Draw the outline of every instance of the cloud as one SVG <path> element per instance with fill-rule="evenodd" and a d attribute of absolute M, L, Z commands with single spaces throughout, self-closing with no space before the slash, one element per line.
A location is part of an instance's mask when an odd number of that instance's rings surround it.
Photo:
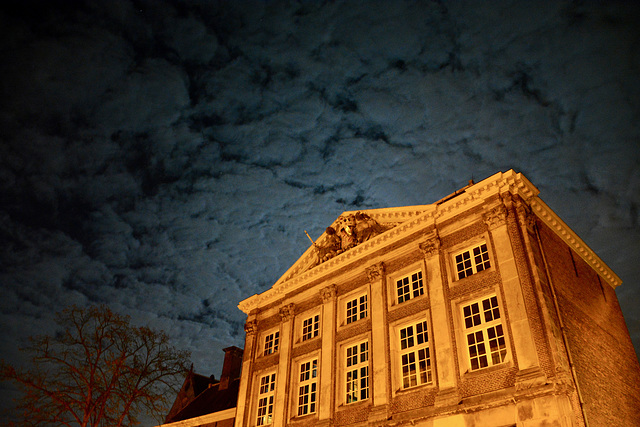
<path fill-rule="evenodd" d="M 66 305 L 105 302 L 139 322 L 167 329 L 176 345 L 192 350 L 198 372 L 219 374 L 222 347 L 242 344 L 244 315 L 235 308 L 238 301 L 269 288 L 310 245 L 303 230 L 315 238 L 344 210 L 433 203 L 468 183 L 511 168 L 521 171 L 542 190 L 542 197 L 625 281 L 618 294 L 637 348 L 640 341 L 636 314 L 639 246 L 640 163 L 638 115 L 638 7 L 627 3 L 599 4 L 497 2 L 489 8 L 472 1 L 444 5 L 428 2 L 307 3 L 265 2 L 135 2 L 122 1 L 64 6 L 53 2 L 40 11 L 18 6 L 2 11 L 0 22 L 11 32 L 0 52 L 0 123 L 4 133 L 0 147 L 0 257 L 0 282 L 5 291 L 0 317 L 9 330 L 2 347 L 15 358 L 15 346 L 50 320 L 52 312 Z"/>

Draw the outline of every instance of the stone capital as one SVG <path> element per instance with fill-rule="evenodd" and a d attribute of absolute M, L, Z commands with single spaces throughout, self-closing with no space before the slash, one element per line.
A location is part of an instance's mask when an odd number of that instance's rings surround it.
<path fill-rule="evenodd" d="M 426 241 L 419 243 L 419 248 L 427 258 L 432 256 L 438 254 L 439 250 L 441 246 L 441 242 L 440 239 L 436 233 L 433 233 L 428 236 Z"/>
<path fill-rule="evenodd" d="M 529 207 L 523 204 L 519 204 L 516 209 L 518 221 L 521 226 L 526 227 L 527 231 L 532 233 L 535 229 L 536 221 L 535 216 Z"/>
<path fill-rule="evenodd" d="M 294 305 L 295 304 L 292 303 L 285 305 L 280 308 L 279 312 L 281 319 L 282 322 L 285 322 L 289 320 L 293 317 L 294 311 Z"/>
<path fill-rule="evenodd" d="M 507 210 L 505 206 L 501 204 L 484 214 L 484 221 L 488 229 L 492 230 L 502 225 L 506 224 Z"/>
<path fill-rule="evenodd" d="M 367 277 L 370 282 L 374 282 L 383 278 L 385 269 L 384 268 L 384 262 L 380 262 L 378 263 L 366 268 Z"/>
<path fill-rule="evenodd" d="M 332 284 L 322 289 L 321 288 L 320 292 L 323 302 L 325 303 L 335 299 L 336 295 L 336 284 Z"/>
<path fill-rule="evenodd" d="M 254 320 L 247 322 L 244 327 L 245 332 L 247 335 L 251 335 L 256 333 L 257 331 L 257 322 Z"/>

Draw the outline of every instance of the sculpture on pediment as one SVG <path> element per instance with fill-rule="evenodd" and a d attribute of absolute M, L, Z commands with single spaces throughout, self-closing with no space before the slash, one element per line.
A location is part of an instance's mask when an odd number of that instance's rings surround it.
<path fill-rule="evenodd" d="M 316 249 L 318 257 L 318 262 L 320 263 L 332 258 L 342 251 L 341 248 L 341 240 L 338 236 L 334 228 L 328 226 L 325 232 L 326 236 L 327 236 L 322 246 L 316 245 L 314 242 L 314 246 Z"/>
<path fill-rule="evenodd" d="M 365 213 L 358 212 L 355 214 L 349 214 L 341 216 L 337 219 L 335 227 L 327 227 L 324 240 L 320 243 L 316 243 L 307 235 L 312 242 L 316 252 L 317 258 L 316 265 L 324 262 L 366 241 L 389 229 L 382 225 Z"/>
<path fill-rule="evenodd" d="M 378 223 L 378 222 L 365 213 L 358 212 L 355 214 L 356 226 L 356 234 L 358 243 L 362 243 L 383 232 L 386 231 L 386 228 Z"/>
<path fill-rule="evenodd" d="M 354 214 L 348 214 L 350 215 L 339 216 L 337 223 L 337 233 L 341 240 L 341 246 L 343 252 L 351 248 L 356 246 L 359 242 L 356 236 L 356 219 Z"/>

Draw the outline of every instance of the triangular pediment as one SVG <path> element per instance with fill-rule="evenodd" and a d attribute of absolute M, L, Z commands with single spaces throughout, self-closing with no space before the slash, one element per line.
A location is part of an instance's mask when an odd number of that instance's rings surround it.
<path fill-rule="evenodd" d="M 499 172 L 477 183 L 470 182 L 467 186 L 432 204 L 405 207 L 374 209 L 343 212 L 327 229 L 278 280 L 271 289 L 242 301 L 238 306 L 247 314 L 254 308 L 268 301 L 274 301 L 286 291 L 323 274 L 331 273 L 347 263 L 365 256 L 385 244 L 391 244 L 418 229 L 424 229 L 431 224 L 436 227 L 467 210 L 482 206 L 491 198 L 510 199 L 512 195 L 517 195 L 528 207 L 527 209 L 555 233 L 587 263 L 614 289 L 622 283 L 620 279 L 538 196 L 539 190 L 521 174 L 510 170 L 506 172 Z M 355 235 L 344 239 L 344 230 L 345 224 L 349 228 L 355 230 Z M 337 233 L 340 240 L 339 245 L 335 237 Z M 333 238 L 333 246 L 328 245 Z"/>
<path fill-rule="evenodd" d="M 294 277 L 328 261 L 342 256 L 357 247 L 388 232 L 404 223 L 435 209 L 435 204 L 403 207 L 374 209 L 351 211 L 345 211 L 335 219 L 304 253 L 281 277 L 275 285 L 289 280 Z"/>

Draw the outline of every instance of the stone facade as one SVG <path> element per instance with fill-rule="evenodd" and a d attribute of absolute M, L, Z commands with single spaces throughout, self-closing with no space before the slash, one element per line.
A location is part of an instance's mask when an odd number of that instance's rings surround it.
<path fill-rule="evenodd" d="M 538 190 L 522 175 L 508 170 L 471 185 L 431 205 L 343 213 L 314 244 L 268 291 L 242 301 L 239 306 L 247 315 L 246 339 L 235 426 L 271 425 L 276 426 L 410 425 L 431 426 L 540 426 L 633 425 L 640 417 L 640 369 L 614 290 L 621 281 L 537 196 Z M 366 219 L 369 229 L 375 227 L 376 233 L 358 240 L 357 220 L 350 226 L 349 243 L 327 257 L 327 245 L 344 227 L 345 218 Z"/>

